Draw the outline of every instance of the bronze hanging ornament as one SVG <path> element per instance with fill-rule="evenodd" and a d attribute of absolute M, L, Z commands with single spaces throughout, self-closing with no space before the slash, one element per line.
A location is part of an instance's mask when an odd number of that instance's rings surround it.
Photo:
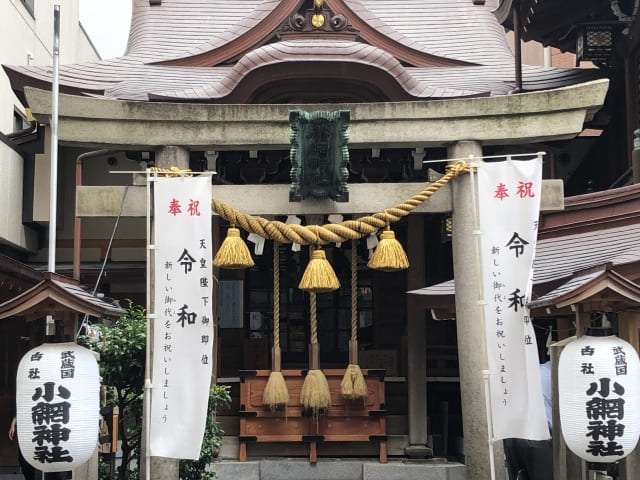
<path fill-rule="evenodd" d="M 325 21 L 325 17 L 322 12 L 322 8 L 325 0 L 314 0 L 314 14 L 311 19 L 312 25 L 316 28 L 323 28 Z"/>

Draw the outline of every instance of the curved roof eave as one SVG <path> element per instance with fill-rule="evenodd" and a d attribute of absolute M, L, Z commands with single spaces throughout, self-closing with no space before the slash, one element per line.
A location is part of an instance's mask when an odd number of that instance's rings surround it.
<path fill-rule="evenodd" d="M 23 94 L 25 86 L 30 86 L 51 91 L 52 77 L 51 71 L 41 67 L 28 67 L 8 65 L 1 65 L 10 81 L 11 88 L 22 101 L 25 101 Z M 104 81 L 95 83 L 78 81 L 74 79 L 65 80 L 61 78 L 60 85 L 60 93 L 79 95 L 83 95 L 87 93 L 95 95 L 103 95 L 106 88 Z"/>
<path fill-rule="evenodd" d="M 312 40 L 289 40 L 266 45 L 250 52 L 240 59 L 223 80 L 216 85 L 196 89 L 150 92 L 149 99 L 158 100 L 172 100 L 205 101 L 227 97 L 251 74 L 258 70 L 285 63 L 297 64 L 306 63 L 335 63 L 343 66 L 356 64 L 365 68 L 373 68 L 390 77 L 409 97 L 417 99 L 436 98 L 455 98 L 488 96 L 490 92 L 470 88 L 460 89 L 448 87 L 432 87 L 417 79 L 396 59 L 388 53 L 371 45 L 347 41 L 327 41 L 314 39 Z M 299 78 L 300 69 L 292 70 L 292 77 Z M 327 69 L 327 76 L 331 74 Z M 256 85 L 255 90 L 261 85 Z M 307 53 L 312 50 L 313 54 Z M 363 76 L 360 81 L 367 77 Z"/>

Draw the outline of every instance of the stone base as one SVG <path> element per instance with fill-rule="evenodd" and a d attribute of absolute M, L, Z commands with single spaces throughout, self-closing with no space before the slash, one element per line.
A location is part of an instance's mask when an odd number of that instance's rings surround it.
<path fill-rule="evenodd" d="M 433 450 L 425 445 L 411 445 L 405 448 L 405 453 L 409 459 L 425 459 L 433 457 Z"/>
<path fill-rule="evenodd" d="M 298 459 L 288 458 L 276 460 L 269 459 L 261 460 L 250 460 L 246 462 L 224 461 L 212 463 L 212 467 L 217 473 L 219 480 L 465 480 L 465 465 L 458 463 L 432 460 L 425 462 L 406 463 L 399 460 L 391 460 L 386 465 L 374 460 L 338 459 L 327 459 L 319 458 L 317 464 L 311 464 L 305 459 Z"/>

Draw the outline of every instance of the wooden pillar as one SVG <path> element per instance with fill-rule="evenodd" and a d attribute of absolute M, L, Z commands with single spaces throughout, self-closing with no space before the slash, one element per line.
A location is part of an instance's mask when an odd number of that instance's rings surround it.
<path fill-rule="evenodd" d="M 476 241 L 474 234 L 475 225 L 470 175 L 461 175 L 454 180 L 452 185 L 453 205 L 452 221 L 453 225 L 452 239 L 455 286 L 456 319 L 464 441 L 465 475 L 468 480 L 483 480 L 491 478 L 490 449 L 483 371 L 486 367 L 486 340 L 483 324 L 479 319 L 483 318 L 483 312 L 477 294 L 477 285 L 481 280 L 478 268 Z M 482 157 L 482 149 L 480 143 L 473 141 L 460 141 L 448 148 L 448 157 L 452 159 L 468 158 L 471 154 L 477 158 Z M 501 442 L 493 442 L 494 459 L 496 479 L 505 479 L 504 450 Z"/>
<path fill-rule="evenodd" d="M 575 330 L 573 328 L 573 324 L 570 318 L 566 317 L 556 317 L 557 338 L 558 341 L 562 340 L 575 334 Z"/>
<path fill-rule="evenodd" d="M 571 307 L 575 314 L 575 322 L 576 328 L 575 337 L 579 338 L 584 335 L 585 328 L 590 327 L 591 323 L 590 318 L 590 312 L 586 311 L 582 304 L 578 304 Z"/>
<path fill-rule="evenodd" d="M 183 147 L 171 146 L 166 146 L 156 152 L 155 161 L 156 166 L 162 168 L 170 168 L 174 166 L 180 169 L 185 169 L 189 168 L 189 151 Z M 150 466 L 150 478 L 154 480 L 178 480 L 179 476 L 179 460 L 160 457 L 151 457 Z M 147 433 L 145 428 L 146 424 L 145 418 L 151 413 L 144 409 L 143 416 L 143 432 L 141 444 L 140 461 L 140 478 L 143 480 L 146 478 L 146 466 L 145 462 Z M 154 286 L 152 280 L 150 298 L 153 299 L 153 290 Z M 152 331 L 148 333 L 153 337 Z"/>
<path fill-rule="evenodd" d="M 426 329 L 425 308 L 421 307 L 417 295 L 407 295 L 407 315 L 408 321 L 407 344 L 408 367 L 407 371 L 409 446 L 404 450 L 407 456 L 415 458 L 424 458 L 432 455 L 432 449 L 427 446 L 428 435 L 427 428 L 426 352 Z M 425 285 L 425 255 L 424 218 L 421 214 L 408 215 L 408 238 L 407 247 L 410 266 L 407 272 L 407 286 L 409 290 L 421 288 Z"/>
<path fill-rule="evenodd" d="M 640 352 L 640 312 L 634 311 L 625 311 L 623 312 L 619 312 L 618 317 L 618 333 L 619 337 L 628 342 L 635 348 L 636 352 Z"/>

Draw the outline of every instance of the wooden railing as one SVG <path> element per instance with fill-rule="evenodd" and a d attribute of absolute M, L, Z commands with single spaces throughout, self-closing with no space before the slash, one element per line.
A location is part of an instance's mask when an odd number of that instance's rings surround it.
<path fill-rule="evenodd" d="M 263 393 L 270 371 L 266 370 L 240 371 L 240 410 L 239 461 L 244 462 L 247 458 L 246 442 L 304 442 L 309 444 L 309 459 L 311 463 L 317 462 L 317 442 L 377 442 L 379 446 L 379 459 L 381 463 L 387 463 L 386 440 L 384 377 L 384 370 L 363 370 L 368 389 L 368 397 L 364 400 L 345 400 L 340 393 L 340 385 L 345 371 L 341 369 L 323 370 L 328 382 L 331 395 L 331 407 L 317 417 L 304 410 L 299 401 L 300 394 L 306 370 L 286 370 L 282 372 L 288 388 L 290 401 L 287 407 L 273 411 L 262 404 Z"/>

